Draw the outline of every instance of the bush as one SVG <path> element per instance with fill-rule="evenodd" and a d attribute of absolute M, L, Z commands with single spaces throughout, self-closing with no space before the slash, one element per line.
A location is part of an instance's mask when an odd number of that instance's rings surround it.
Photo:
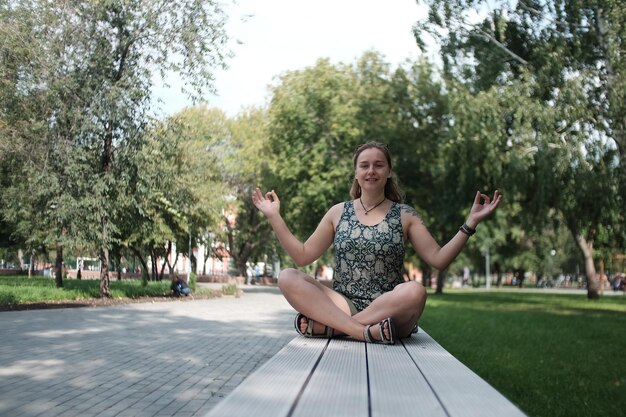
<path fill-rule="evenodd" d="M 238 288 L 236 284 L 230 284 L 222 286 L 222 294 L 225 295 L 236 295 L 238 291 Z"/>

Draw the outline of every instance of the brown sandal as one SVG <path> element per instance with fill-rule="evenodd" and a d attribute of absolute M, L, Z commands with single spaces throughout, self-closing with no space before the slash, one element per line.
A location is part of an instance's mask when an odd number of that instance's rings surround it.
<path fill-rule="evenodd" d="M 369 343 L 388 344 L 392 345 L 395 344 L 395 329 L 392 318 L 388 318 L 384 319 L 379 323 L 380 340 L 373 339 L 371 332 L 371 327 L 374 325 L 366 325 L 363 331 L 365 342 Z M 387 324 L 389 336 L 386 336 L 384 330 L 384 325 Z"/>
<path fill-rule="evenodd" d="M 315 321 L 307 317 L 300 313 L 295 316 L 294 325 L 298 333 L 304 337 L 311 338 L 332 338 L 334 335 L 334 329 L 328 326 L 325 326 L 325 332 L 313 334 L 314 325 Z M 304 333 L 300 328 L 300 323 L 303 318 L 307 320 L 307 327 Z"/>

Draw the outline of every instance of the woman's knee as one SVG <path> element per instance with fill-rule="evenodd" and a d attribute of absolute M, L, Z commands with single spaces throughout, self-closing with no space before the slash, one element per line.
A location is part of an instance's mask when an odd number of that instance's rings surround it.
<path fill-rule="evenodd" d="M 302 278 L 304 274 L 298 270 L 293 268 L 288 268 L 281 270 L 278 276 L 278 287 L 283 291 L 286 289 L 293 288 L 293 286 L 301 282 Z"/>
<path fill-rule="evenodd" d="M 424 305 L 426 301 L 427 296 L 427 292 L 423 285 L 415 281 L 408 281 L 396 287 L 401 294 L 401 298 L 404 303 L 409 306 L 417 306 L 421 309 Z"/>

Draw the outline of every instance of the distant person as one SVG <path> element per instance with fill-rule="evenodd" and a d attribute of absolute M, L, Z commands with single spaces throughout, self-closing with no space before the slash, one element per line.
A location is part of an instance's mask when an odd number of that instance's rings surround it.
<path fill-rule="evenodd" d="M 259 284 L 260 284 L 261 278 L 261 268 L 259 264 L 257 262 L 254 267 L 254 272 L 256 279 L 256 283 Z"/>
<path fill-rule="evenodd" d="M 470 277 L 470 269 L 468 265 L 465 265 L 463 269 L 463 271 L 462 286 L 464 287 L 468 285 Z"/>
<path fill-rule="evenodd" d="M 252 284 L 252 280 L 254 273 L 254 272 L 252 268 L 248 262 L 246 265 L 246 283 L 247 285 L 251 285 Z"/>
<path fill-rule="evenodd" d="M 192 292 L 186 282 L 176 275 L 172 277 L 171 290 L 173 296 L 179 297 L 182 295 L 188 296 Z"/>

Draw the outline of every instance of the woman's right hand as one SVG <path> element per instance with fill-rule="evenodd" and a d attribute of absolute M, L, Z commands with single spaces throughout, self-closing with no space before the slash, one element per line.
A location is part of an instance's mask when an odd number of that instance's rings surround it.
<path fill-rule="evenodd" d="M 261 191 L 260 188 L 256 187 L 252 194 L 252 201 L 255 206 L 268 218 L 279 214 L 280 208 L 280 201 L 278 197 L 274 191 L 267 192 L 264 196 Z"/>

